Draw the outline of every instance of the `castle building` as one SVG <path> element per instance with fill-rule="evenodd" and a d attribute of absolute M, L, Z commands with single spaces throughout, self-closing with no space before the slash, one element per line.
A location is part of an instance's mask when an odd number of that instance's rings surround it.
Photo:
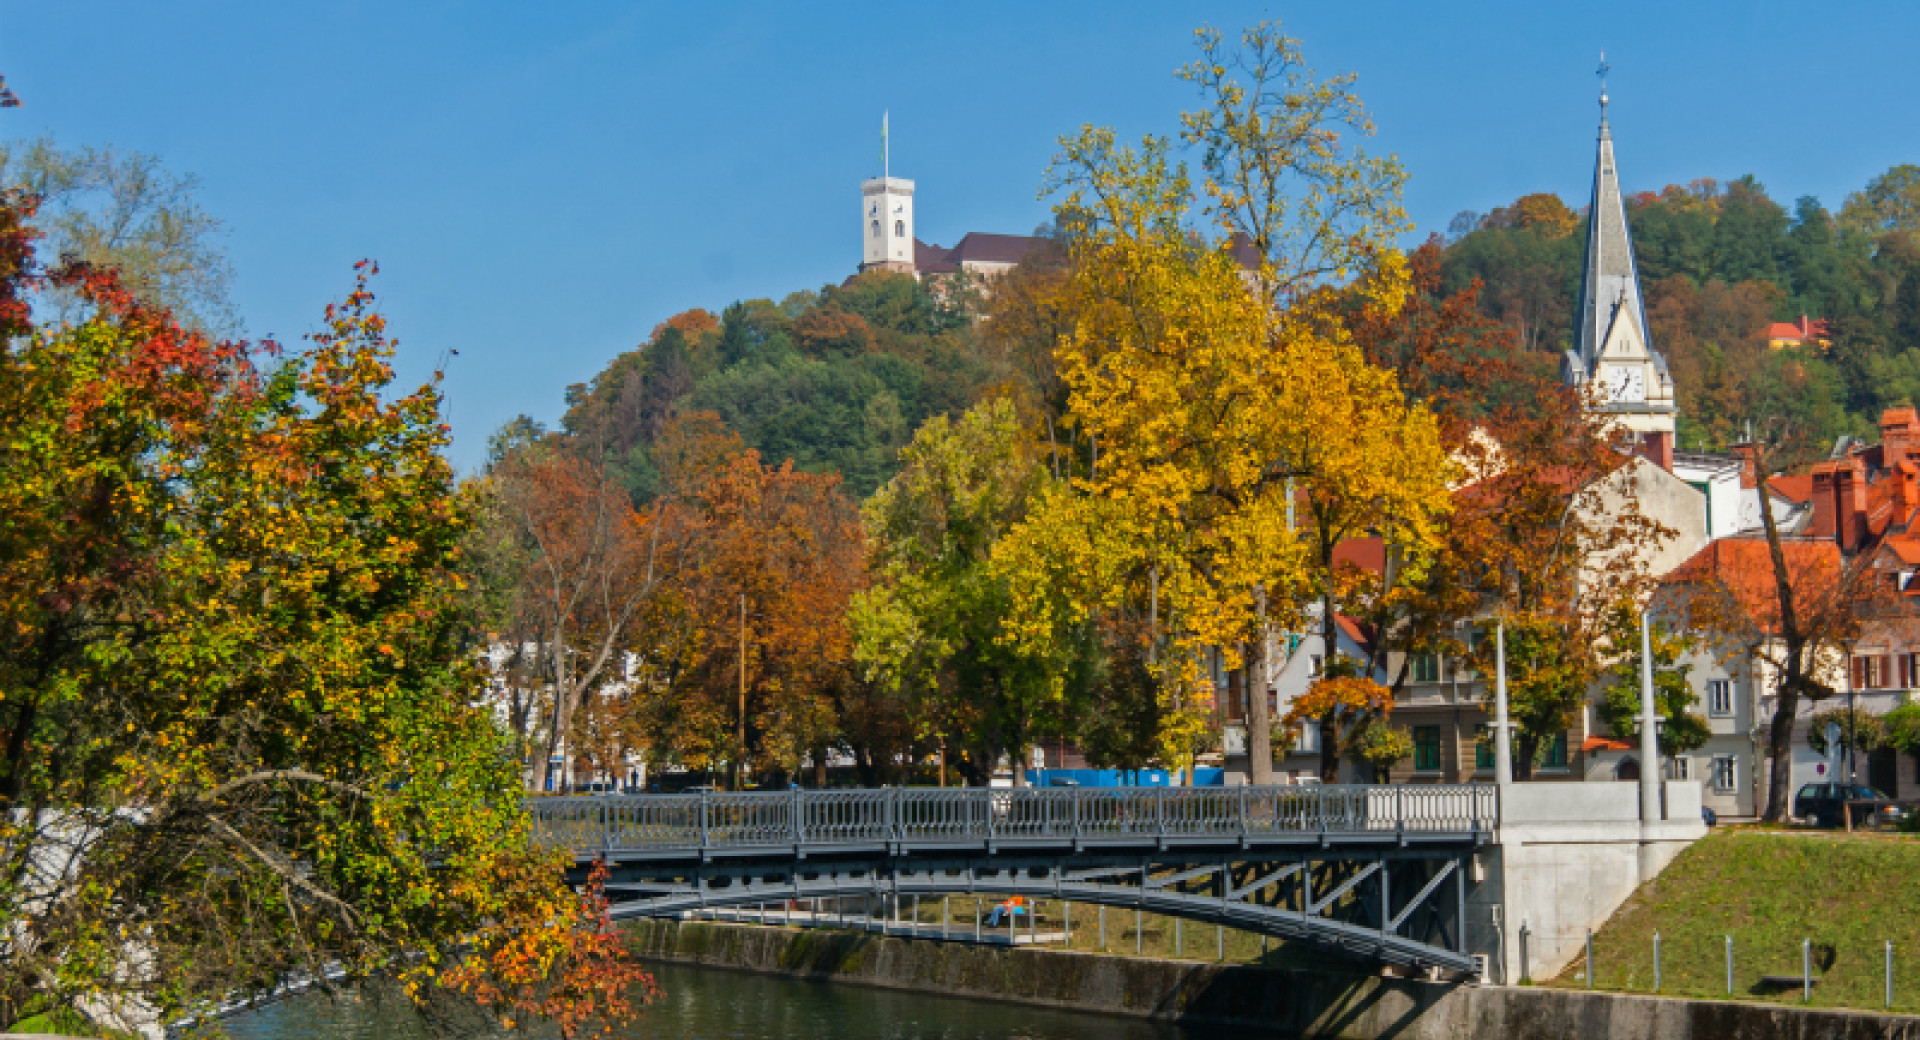
<path fill-rule="evenodd" d="M 881 270 L 924 277 L 962 273 L 982 280 L 1000 275 L 1016 266 L 1041 240 L 1035 237 L 969 231 L 951 249 L 917 239 L 914 226 L 914 180 L 884 176 L 862 182 L 863 250 L 859 271 Z"/>

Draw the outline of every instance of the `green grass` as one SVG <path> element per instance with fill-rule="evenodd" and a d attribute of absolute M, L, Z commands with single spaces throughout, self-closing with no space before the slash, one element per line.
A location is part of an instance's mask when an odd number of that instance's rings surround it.
<path fill-rule="evenodd" d="M 1800 1003 L 1800 988 L 1766 992 L 1759 987 L 1760 975 L 1800 975 L 1802 938 L 1811 938 L 1816 950 L 1813 1006 L 1881 1008 L 1884 994 L 1884 942 L 1895 943 L 1894 1010 L 1920 1013 L 1920 838 L 1888 834 L 1845 834 L 1736 827 L 1712 834 L 1687 850 L 1654 881 L 1642 886 L 1594 936 L 1595 989 L 1646 992 L 1653 989 L 1652 936 L 1661 934 L 1662 995 L 1727 999 L 1724 936 L 1732 935 L 1735 950 L 1734 999 Z M 1579 957 L 1550 985 L 1572 988 L 1585 987 L 1583 958 Z M 1818 950 L 1831 947 L 1831 964 L 1822 970 Z"/>

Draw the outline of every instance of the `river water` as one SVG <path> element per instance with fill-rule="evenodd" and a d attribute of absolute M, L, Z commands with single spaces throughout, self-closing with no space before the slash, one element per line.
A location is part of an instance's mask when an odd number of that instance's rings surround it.
<path fill-rule="evenodd" d="M 651 965 L 664 995 L 619 1037 L 652 1040 L 1250 1040 L 1265 1035 L 1210 1026 L 1185 1027 L 1121 1017 L 671 965 Z M 228 1021 L 225 1026 L 236 1040 L 422 1040 L 434 1036 L 410 1010 L 394 1002 L 365 999 L 331 999 L 311 993 Z M 487 1035 L 455 1028 L 452 1035 L 477 1038 Z"/>

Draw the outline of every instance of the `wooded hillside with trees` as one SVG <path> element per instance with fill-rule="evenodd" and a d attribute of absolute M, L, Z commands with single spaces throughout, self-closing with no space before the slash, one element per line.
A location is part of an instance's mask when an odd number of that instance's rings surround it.
<path fill-rule="evenodd" d="M 1679 395 L 1681 448 L 1721 450 L 1743 438 L 1747 423 L 1770 417 L 1788 417 L 1813 440 L 1871 432 L 1884 407 L 1920 401 L 1920 165 L 1891 168 L 1846 199 L 1837 216 L 1812 197 L 1799 197 L 1789 210 L 1750 175 L 1723 183 L 1708 177 L 1628 197 L 1628 214 L 1655 348 L 1668 354 Z M 1486 214 L 1462 213 L 1454 219 L 1446 242 L 1442 292 L 1452 293 L 1480 279 L 1482 312 L 1514 328 L 1525 355 L 1550 371 L 1568 342 L 1581 269 L 1584 217 L 1552 194 L 1531 194 Z M 1827 342 L 1770 350 L 1766 333 L 1769 322 L 1797 322 L 1803 316 L 1828 324 Z"/>

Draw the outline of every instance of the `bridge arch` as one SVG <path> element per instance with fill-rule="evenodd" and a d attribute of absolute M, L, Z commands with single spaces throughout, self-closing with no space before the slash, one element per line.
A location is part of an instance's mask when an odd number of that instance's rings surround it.
<path fill-rule="evenodd" d="M 573 849 L 577 881 L 595 860 L 607 864 L 610 912 L 615 918 L 670 917 L 703 910 L 783 901 L 965 894 L 1020 895 L 1139 910 L 1315 944 L 1353 959 L 1473 976 L 1479 971 L 1464 942 L 1470 857 L 1490 839 L 1498 801 L 1489 785 L 1404 789 L 1330 786 L 1202 789 L 877 790 L 538 799 L 530 805 L 541 840 Z"/>

